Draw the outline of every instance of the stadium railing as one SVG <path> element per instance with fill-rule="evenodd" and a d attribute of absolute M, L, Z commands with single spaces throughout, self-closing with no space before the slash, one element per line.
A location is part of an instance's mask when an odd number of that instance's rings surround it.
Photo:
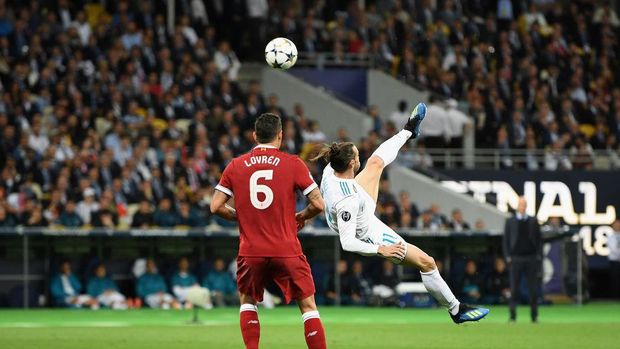
<path fill-rule="evenodd" d="M 620 169 L 620 151 L 598 150 L 593 150 L 590 157 L 585 159 L 578 154 L 572 155 L 570 151 L 566 150 L 558 152 L 553 152 L 543 149 L 528 150 L 520 149 L 478 148 L 474 149 L 471 155 L 467 149 L 461 148 L 427 148 L 423 151 L 430 156 L 434 163 L 434 167 L 440 167 L 449 169 L 466 168 L 472 168 L 479 169 L 484 168 L 491 169 L 516 168 L 527 168 L 528 161 L 536 161 L 539 169 L 543 170 L 548 156 L 565 159 L 569 161 L 574 168 L 580 168 L 588 164 L 592 164 L 592 169 L 601 170 L 615 170 Z M 413 149 L 408 151 L 415 153 L 417 149 Z"/>

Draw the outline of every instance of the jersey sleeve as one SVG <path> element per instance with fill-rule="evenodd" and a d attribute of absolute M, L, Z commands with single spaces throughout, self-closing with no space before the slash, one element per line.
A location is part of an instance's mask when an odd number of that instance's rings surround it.
<path fill-rule="evenodd" d="M 342 247 L 345 251 L 357 253 L 363 255 L 371 256 L 378 254 L 378 245 L 365 242 L 357 238 L 356 234 L 357 220 L 357 216 L 359 208 L 359 204 L 353 196 L 349 196 L 339 202 L 336 206 L 338 230 Z"/>
<path fill-rule="evenodd" d="M 309 170 L 305 164 L 300 158 L 296 157 L 294 160 L 294 169 L 295 187 L 301 190 L 304 196 L 309 194 L 313 190 L 318 187 L 314 180 Z"/>
<path fill-rule="evenodd" d="M 228 196 L 233 197 L 232 173 L 234 164 L 234 161 L 231 161 L 226 167 L 223 172 L 219 182 L 216 186 L 215 189 L 220 191 L 228 195 Z"/>
<path fill-rule="evenodd" d="M 333 175 L 335 171 L 334 170 L 331 166 L 331 163 L 328 163 L 324 169 L 323 172 L 323 178 L 325 178 Z"/>

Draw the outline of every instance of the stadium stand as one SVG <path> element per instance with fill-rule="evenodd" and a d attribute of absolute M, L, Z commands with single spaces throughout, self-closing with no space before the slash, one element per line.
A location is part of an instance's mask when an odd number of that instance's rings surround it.
<path fill-rule="evenodd" d="M 4 51 L 0 90 L 4 96 L 0 104 L 1 153 L 0 226 L 33 226 L 58 225 L 68 227 L 150 227 L 199 226 L 211 222 L 206 210 L 212 190 L 226 162 L 250 148 L 253 119 L 262 112 L 275 111 L 285 119 L 285 147 L 296 153 L 301 152 L 305 144 L 325 141 L 317 123 L 280 107 L 276 96 L 264 97 L 258 81 L 238 82 L 240 62 L 227 40 L 220 40 L 218 25 L 204 27 L 200 19 L 181 15 L 174 30 L 167 31 L 161 6 L 146 5 L 141 9 L 126 1 L 103 8 L 98 4 L 62 1 L 50 12 L 38 2 L 20 6 L 2 5 Z M 367 157 L 380 139 L 371 136 L 361 144 Z M 400 226 L 400 208 L 393 199 L 392 219 Z M 420 149 L 412 162 L 432 163 Z M 255 48 L 233 40 L 233 45 L 248 53 Z M 417 226 L 417 216 L 405 219 L 405 226 Z M 277 27 L 276 22 L 261 23 L 269 32 Z M 216 223 L 228 224 L 216 218 Z"/>
<path fill-rule="evenodd" d="M 521 2 L 499 1 L 510 8 L 483 1 L 371 1 L 363 11 L 352 1 L 305 1 L 277 2 L 274 6 L 246 8 L 224 0 L 221 9 L 207 1 L 176 1 L 176 26 L 168 26 L 164 1 L 139 1 L 98 2 L 61 0 L 51 5 L 44 1 L 0 1 L 0 227 L 62 227 L 151 228 L 197 227 L 211 224 L 230 227 L 230 223 L 208 215 L 209 200 L 225 165 L 234 157 L 251 149 L 253 120 L 263 112 L 275 112 L 284 118 L 285 150 L 301 155 L 313 144 L 327 140 L 318 123 L 298 112 L 303 106 L 288 111 L 280 106 L 276 95 L 264 96 L 260 80 L 245 81 L 239 72 L 245 60 L 262 60 L 263 45 L 274 32 L 291 38 L 305 54 L 332 53 L 336 64 L 363 60 L 416 87 L 432 91 L 434 107 L 443 108 L 443 104 L 434 100 L 458 99 L 475 122 L 477 147 L 505 149 L 548 149 L 545 161 L 527 168 L 566 169 L 592 167 L 592 149 L 618 154 L 620 131 L 620 92 L 617 62 L 619 18 L 608 5 L 576 0 L 568 6 L 521 6 Z M 382 182 L 377 213 L 389 226 L 406 228 L 484 230 L 484 221 L 473 222 L 454 207 L 420 207 L 404 193 L 392 192 L 387 178 Z M 392 111 L 369 108 L 375 129 L 358 142 L 363 164 L 382 139 L 395 132 L 393 123 L 381 122 L 378 114 Z M 438 164 L 425 150 L 427 145 L 448 146 L 441 137 L 421 141 L 400 163 L 407 167 L 431 168 Z M 490 291 L 485 296 L 503 299 L 501 266 L 479 288 Z M 346 277 L 360 289 L 366 281 L 358 272 L 357 260 Z M 369 292 L 357 290 L 352 303 L 368 302 Z M 321 166 L 309 164 L 315 178 L 320 178 Z M 327 266 L 316 268 L 326 282 Z M 317 218 L 314 227 L 326 227 L 323 218 Z M 504 168 L 512 166 L 507 154 Z M 455 273 L 465 274 L 464 264 Z M 328 284 L 317 288 L 328 291 Z"/>

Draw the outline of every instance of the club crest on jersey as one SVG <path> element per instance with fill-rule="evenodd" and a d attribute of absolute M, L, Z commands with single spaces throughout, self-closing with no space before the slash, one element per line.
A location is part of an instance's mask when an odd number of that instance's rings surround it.
<path fill-rule="evenodd" d="M 342 220 L 346 222 L 350 220 L 351 218 L 351 214 L 347 211 L 345 211 L 341 213 L 341 216 Z"/>

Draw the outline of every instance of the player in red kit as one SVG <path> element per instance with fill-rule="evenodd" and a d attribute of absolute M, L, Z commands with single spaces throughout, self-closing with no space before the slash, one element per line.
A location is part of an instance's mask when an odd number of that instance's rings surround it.
<path fill-rule="evenodd" d="M 283 292 L 286 303 L 296 300 L 301 311 L 308 349 L 326 349 L 325 334 L 314 299 L 315 287 L 310 268 L 297 237 L 298 228 L 303 227 L 305 221 L 322 212 L 324 204 L 321 194 L 306 165 L 299 157 L 279 151 L 282 140 L 282 125 L 279 116 L 272 114 L 262 114 L 255 122 L 254 137 L 258 145 L 248 153 L 232 160 L 225 168 L 211 203 L 211 212 L 229 220 L 239 221 L 240 243 L 237 261 L 237 280 L 240 296 L 240 326 L 246 348 L 258 348 L 260 329 L 256 304 L 262 300 L 265 284 L 273 280 Z M 309 205 L 296 215 L 296 190 L 300 190 L 309 199 Z M 234 209 L 226 203 L 234 196 Z"/>

